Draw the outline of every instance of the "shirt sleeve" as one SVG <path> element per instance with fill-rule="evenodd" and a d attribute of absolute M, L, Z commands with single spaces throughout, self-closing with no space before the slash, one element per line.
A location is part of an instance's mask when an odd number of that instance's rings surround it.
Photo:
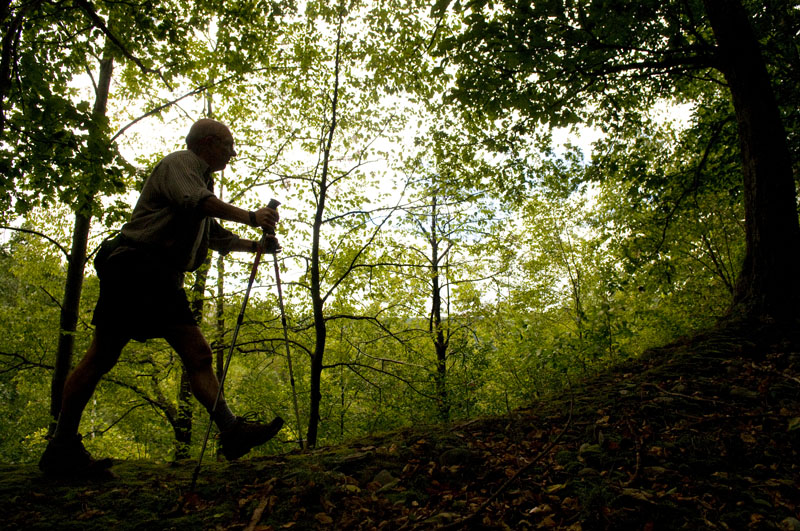
<path fill-rule="evenodd" d="M 238 242 L 240 238 L 230 231 L 222 227 L 215 219 L 211 218 L 210 220 L 209 235 L 209 247 L 222 255 L 228 254 L 231 250 L 234 244 Z"/>
<path fill-rule="evenodd" d="M 209 189 L 202 175 L 197 169 L 196 164 L 186 157 L 173 157 L 169 160 L 164 160 L 158 169 L 160 174 L 161 190 L 164 196 L 168 198 L 169 202 L 181 208 L 188 210 L 195 210 L 203 200 L 215 195 Z"/>

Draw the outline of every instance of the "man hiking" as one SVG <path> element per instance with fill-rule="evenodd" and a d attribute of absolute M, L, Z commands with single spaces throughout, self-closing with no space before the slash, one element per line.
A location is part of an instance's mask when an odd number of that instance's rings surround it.
<path fill-rule="evenodd" d="M 159 337 L 164 338 L 179 355 L 189 376 L 193 394 L 208 411 L 212 410 L 219 388 L 219 382 L 212 368 L 212 351 L 193 316 L 183 288 L 183 272 L 196 270 L 203 262 L 210 247 L 223 255 L 231 251 L 256 252 L 262 243 L 241 238 L 221 227 L 215 218 L 268 229 L 272 234 L 279 217 L 277 211 L 267 207 L 251 212 L 223 202 L 214 195 L 212 173 L 223 170 L 235 153 L 233 136 L 226 125 L 210 119 L 201 119 L 192 125 L 186 139 L 187 149 L 170 154 L 160 161 L 145 182 L 129 222 L 125 224 L 114 244 L 101 250 L 95 262 L 100 280 L 100 293 L 92 321 L 95 328 L 93 340 L 85 355 L 66 380 L 57 427 L 38 465 L 45 474 L 55 476 L 79 476 L 100 473 L 111 464 L 111 459 L 94 460 L 84 447 L 78 429 L 82 413 L 102 376 L 115 365 L 124 346 L 132 339 L 139 341 Z M 265 443 L 280 431 L 284 421 L 278 416 L 268 424 L 249 421 L 232 413 L 221 396 L 212 418 L 220 430 L 221 453 L 230 460 L 243 456 L 252 448 Z M 261 251 L 275 252 L 280 248 L 274 236 L 268 236 Z"/>

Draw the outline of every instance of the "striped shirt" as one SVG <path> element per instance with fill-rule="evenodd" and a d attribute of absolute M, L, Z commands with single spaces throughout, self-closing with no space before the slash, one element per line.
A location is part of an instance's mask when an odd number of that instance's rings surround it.
<path fill-rule="evenodd" d="M 192 271 L 198 268 L 206 257 L 209 248 L 226 255 L 239 239 L 235 234 L 221 227 L 215 219 L 205 216 L 200 210 L 201 201 L 213 196 L 213 181 L 208 164 L 189 150 L 181 150 L 168 155 L 159 162 L 145 182 L 129 222 L 121 229 L 123 236 L 136 245 L 163 257 L 169 267 L 174 267 L 179 271 Z"/>

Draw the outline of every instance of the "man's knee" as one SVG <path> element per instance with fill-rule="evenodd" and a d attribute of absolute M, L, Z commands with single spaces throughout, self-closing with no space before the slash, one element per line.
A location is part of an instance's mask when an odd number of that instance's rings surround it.
<path fill-rule="evenodd" d="M 209 370 L 212 366 L 213 354 L 210 348 L 206 345 L 202 346 L 199 346 L 191 352 L 186 352 L 182 354 L 181 358 L 187 373 L 191 374 L 202 371 Z"/>
<path fill-rule="evenodd" d="M 94 338 L 84 358 L 81 363 L 87 371 L 94 373 L 100 376 L 107 374 L 116 364 L 127 341 L 126 338 L 104 332 L 96 331 Z"/>
<path fill-rule="evenodd" d="M 194 326 L 178 326 L 169 331 L 165 336 L 166 339 L 179 355 L 188 373 L 192 374 L 197 372 L 210 370 L 212 366 L 213 354 L 210 346 L 198 327 Z"/>

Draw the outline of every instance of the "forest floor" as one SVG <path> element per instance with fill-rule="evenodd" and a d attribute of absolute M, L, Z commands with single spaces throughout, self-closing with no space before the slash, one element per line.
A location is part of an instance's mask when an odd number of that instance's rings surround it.
<path fill-rule="evenodd" d="M 205 462 L 195 492 L 189 492 L 194 461 L 163 464 L 140 461 L 121 461 L 112 468 L 117 477 L 101 481 L 55 481 L 42 477 L 35 466 L 0 466 L 0 527 L 12 529 L 468 529 L 735 529 L 800 529 L 800 345 L 796 340 L 742 339 L 726 333 L 712 333 L 648 353 L 573 386 L 559 396 L 547 398 L 507 416 L 477 419 L 448 426 L 417 426 L 332 447 L 228 463 Z"/>

